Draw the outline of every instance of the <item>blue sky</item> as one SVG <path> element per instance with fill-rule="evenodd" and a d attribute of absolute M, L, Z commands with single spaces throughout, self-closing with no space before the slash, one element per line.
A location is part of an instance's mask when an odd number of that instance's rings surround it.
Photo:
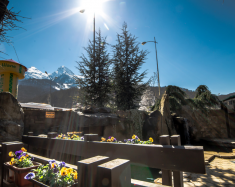
<path fill-rule="evenodd" d="M 201 84 L 207 85 L 213 94 L 226 94 L 235 92 L 235 87 L 234 83 L 235 77 L 234 73 L 235 65 L 235 0 L 220 0 L 110 0 L 102 3 L 102 12 L 100 9 L 96 14 L 96 29 L 101 29 L 102 35 L 107 37 L 107 41 L 111 44 L 115 44 L 116 34 L 121 32 L 121 28 L 124 21 L 127 23 L 128 29 L 132 34 L 138 37 L 138 42 L 151 41 L 156 36 L 161 86 L 174 85 L 189 89 L 194 90 Z M 40 70 L 50 73 L 54 71 L 60 66 L 64 65 L 70 69 L 76 74 L 80 74 L 76 68 L 76 62 L 84 51 L 82 48 L 87 46 L 88 40 L 92 38 L 93 27 L 91 10 L 89 12 L 89 6 L 84 4 L 90 0 L 42 0 L 38 1 L 34 0 L 11 0 L 7 8 L 14 7 L 14 11 L 21 11 L 20 15 L 31 18 L 32 19 L 24 19 L 22 24 L 17 24 L 26 29 L 13 31 L 8 33 L 15 47 L 21 63 L 28 67 L 34 66 Z M 140 49 L 146 49 L 150 52 L 145 63 L 140 71 L 148 70 L 147 80 L 156 70 L 154 43 L 148 43 L 144 46 L 140 45 Z M 13 46 L 3 43 L 0 48 L 9 55 L 0 54 L 1 59 L 12 59 L 18 61 Z M 81 15 L 78 11 L 81 7 L 86 7 L 85 13 Z"/>

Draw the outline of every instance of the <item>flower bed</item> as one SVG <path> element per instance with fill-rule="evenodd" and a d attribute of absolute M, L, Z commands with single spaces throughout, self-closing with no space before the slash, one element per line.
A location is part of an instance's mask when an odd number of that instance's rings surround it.
<path fill-rule="evenodd" d="M 69 135 L 61 134 L 56 137 L 56 139 L 61 139 L 74 140 L 78 140 L 83 141 L 84 139 L 83 135 L 82 137 L 81 137 L 73 133 L 74 134 L 66 133 Z"/>
<path fill-rule="evenodd" d="M 133 134 L 132 139 L 124 139 L 123 143 L 122 141 L 118 141 L 116 138 L 112 137 L 111 136 L 107 138 L 107 139 L 103 137 L 101 138 L 101 142 L 107 142 L 122 143 L 137 144 L 152 144 L 153 142 L 153 138 L 150 137 L 148 141 L 142 141 L 137 137 L 139 136 L 134 135 Z"/>
<path fill-rule="evenodd" d="M 48 164 L 46 166 L 42 165 L 38 167 L 39 168 L 33 170 L 33 172 L 28 173 L 25 177 L 25 179 L 37 184 L 39 186 L 65 186 L 63 187 L 72 186 L 76 183 L 77 177 L 77 171 L 71 168 L 66 167 L 66 166 L 65 162 L 57 162 L 54 160 L 50 160 Z"/>

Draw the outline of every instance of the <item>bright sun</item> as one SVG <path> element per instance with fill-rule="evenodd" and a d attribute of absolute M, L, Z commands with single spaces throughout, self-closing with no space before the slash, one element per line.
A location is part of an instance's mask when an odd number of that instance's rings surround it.
<path fill-rule="evenodd" d="M 106 0 L 83 0 L 80 7 L 80 10 L 86 10 L 83 12 L 89 16 L 89 17 L 93 17 L 95 12 L 96 15 L 97 14 L 102 14 L 102 6 L 103 2 L 108 1 Z"/>

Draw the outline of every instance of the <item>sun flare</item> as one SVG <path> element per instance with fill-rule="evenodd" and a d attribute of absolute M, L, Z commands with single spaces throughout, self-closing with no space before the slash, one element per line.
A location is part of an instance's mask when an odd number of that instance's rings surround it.
<path fill-rule="evenodd" d="M 103 10 L 102 9 L 102 4 L 106 1 L 108 0 L 83 0 L 80 7 L 79 6 L 80 10 L 79 9 L 80 13 L 84 13 L 88 15 L 88 17 L 93 17 L 95 12 L 95 14 L 102 14 Z"/>

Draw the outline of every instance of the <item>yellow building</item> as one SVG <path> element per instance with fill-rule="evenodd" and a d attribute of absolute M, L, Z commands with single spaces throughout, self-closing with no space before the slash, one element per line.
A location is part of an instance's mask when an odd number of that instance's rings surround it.
<path fill-rule="evenodd" d="M 0 60 L 0 92 L 10 92 L 16 98 L 17 98 L 18 92 L 18 81 L 19 79 L 23 79 L 25 77 L 25 73 L 27 70 L 27 68 L 26 67 L 11 59 L 7 60 Z"/>

